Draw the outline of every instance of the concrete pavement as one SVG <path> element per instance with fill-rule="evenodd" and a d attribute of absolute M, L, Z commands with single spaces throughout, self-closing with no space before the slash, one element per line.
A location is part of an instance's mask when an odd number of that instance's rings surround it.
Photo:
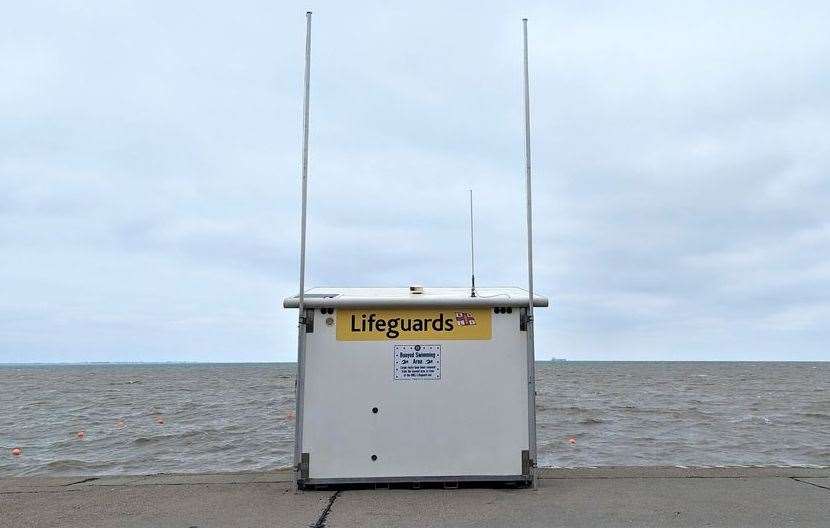
<path fill-rule="evenodd" d="M 148 527 L 216 527 L 237 526 L 268 527 L 463 527 L 716 526 L 752 527 L 781 526 L 830 527 L 830 469 L 826 468 L 620 468 L 542 469 L 539 489 L 409 489 L 294 492 L 287 470 L 267 473 L 124 476 L 92 478 L 12 478 L 0 480 L 0 527 L 101 526 Z"/>

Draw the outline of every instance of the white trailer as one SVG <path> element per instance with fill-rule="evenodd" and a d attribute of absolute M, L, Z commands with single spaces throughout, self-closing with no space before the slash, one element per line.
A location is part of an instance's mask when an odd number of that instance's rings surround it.
<path fill-rule="evenodd" d="M 527 291 L 517 288 L 478 288 L 473 298 L 469 288 L 424 288 L 421 293 L 411 293 L 409 288 L 316 288 L 305 293 L 305 363 L 298 381 L 297 440 L 300 457 L 297 485 L 389 482 L 532 481 L 535 434 L 534 386 L 527 358 Z M 299 308 L 298 296 L 284 299 L 285 308 Z M 534 307 L 548 306 L 548 299 L 534 295 Z"/>

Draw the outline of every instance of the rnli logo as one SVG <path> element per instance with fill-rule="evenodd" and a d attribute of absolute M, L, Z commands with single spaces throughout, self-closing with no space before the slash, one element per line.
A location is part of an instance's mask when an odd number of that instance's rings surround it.
<path fill-rule="evenodd" d="M 412 339 L 467 340 L 491 339 L 491 313 L 489 309 L 474 308 L 465 310 L 449 309 L 409 309 L 391 310 L 341 309 L 337 311 L 336 324 L 336 339 L 356 341 Z"/>
<path fill-rule="evenodd" d="M 471 312 L 456 312 L 456 321 L 459 326 L 473 326 L 477 324 L 475 318 Z"/>

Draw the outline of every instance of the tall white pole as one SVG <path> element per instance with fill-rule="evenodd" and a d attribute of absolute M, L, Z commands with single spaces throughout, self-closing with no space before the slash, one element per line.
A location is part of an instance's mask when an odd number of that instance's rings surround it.
<path fill-rule="evenodd" d="M 526 183 L 526 224 L 527 228 L 528 284 L 529 299 L 527 311 L 527 359 L 528 393 L 528 428 L 529 450 L 531 462 L 535 467 L 537 450 L 536 439 L 536 412 L 535 369 L 534 321 L 533 249 L 532 240 L 532 202 L 531 169 L 530 118 L 528 59 L 527 19 L 523 18 L 524 67 L 524 96 Z"/>
<path fill-rule="evenodd" d="M 294 460 L 295 470 L 299 472 L 302 452 L 302 422 L 305 372 L 306 316 L 304 301 L 307 211 L 308 144 L 309 140 L 309 115 L 310 81 L 311 37 L 311 20 L 312 14 L 309 10 L 306 14 L 306 33 L 303 120 L 302 177 L 301 182 L 301 222 L 300 255 L 298 338 L 296 395 L 295 424 L 295 445 Z"/>

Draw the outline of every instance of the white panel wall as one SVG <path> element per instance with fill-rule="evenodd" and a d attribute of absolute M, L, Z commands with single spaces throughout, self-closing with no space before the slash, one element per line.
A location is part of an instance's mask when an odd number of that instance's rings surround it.
<path fill-rule="evenodd" d="M 522 475 L 521 452 L 528 449 L 526 354 L 526 332 L 519 331 L 519 308 L 508 314 L 493 314 L 492 339 L 479 341 L 402 341 L 398 340 L 355 342 L 335 341 L 335 327 L 325 325 L 326 316 L 315 310 L 314 332 L 307 335 L 305 398 L 302 451 L 310 454 L 309 477 L 313 479 L 444 476 L 501 476 Z M 393 346 L 397 344 L 441 344 L 441 380 L 393 380 Z M 380 411 L 372 414 L 373 406 Z"/>

